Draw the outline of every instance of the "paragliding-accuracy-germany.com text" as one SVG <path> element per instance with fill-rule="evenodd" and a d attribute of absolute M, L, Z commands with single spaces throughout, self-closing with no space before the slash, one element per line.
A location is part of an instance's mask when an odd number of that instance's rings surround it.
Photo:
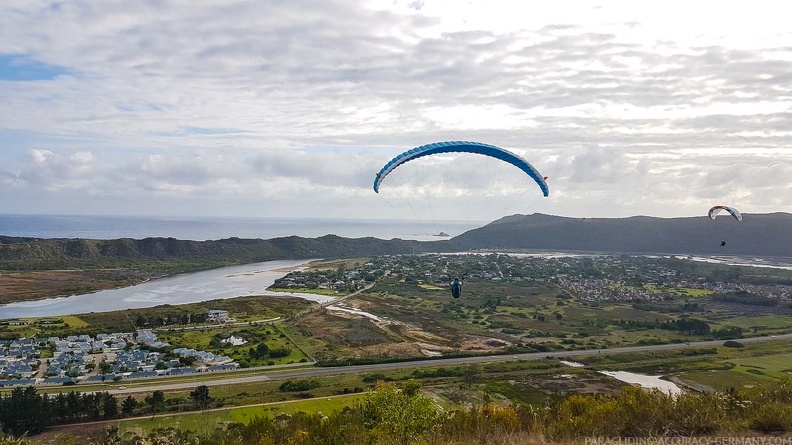
<path fill-rule="evenodd" d="M 585 438 L 585 445 L 792 445 L 792 437 L 753 436 L 717 437 L 703 437 L 589 437 Z"/>

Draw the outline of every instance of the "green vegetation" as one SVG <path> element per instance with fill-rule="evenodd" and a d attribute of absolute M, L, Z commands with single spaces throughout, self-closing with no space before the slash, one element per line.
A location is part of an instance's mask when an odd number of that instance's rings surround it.
<path fill-rule="evenodd" d="M 297 297 L 279 296 L 253 296 L 208 301 L 182 305 L 162 305 L 157 307 L 82 314 L 59 317 L 64 323 L 46 324 L 38 323 L 43 318 L 30 318 L 20 319 L 29 323 L 22 326 L 0 325 L 0 338 L 43 337 L 55 336 L 64 337 L 69 335 L 117 332 L 128 332 L 143 328 L 160 328 L 158 331 L 172 334 L 178 338 L 177 332 L 184 332 L 183 328 L 215 331 L 208 336 L 221 332 L 229 332 L 234 326 L 207 323 L 205 319 L 207 311 L 211 309 L 226 310 L 234 317 L 237 323 L 241 323 L 252 329 L 257 329 L 261 325 L 260 321 L 287 317 L 317 306 L 317 304 Z M 196 338 L 193 344 L 209 344 L 208 338 Z M 304 356 L 296 356 L 292 359 L 298 360 Z"/>
<path fill-rule="evenodd" d="M 308 288 L 290 288 L 270 287 L 266 289 L 271 292 L 292 293 L 301 293 L 322 295 L 331 296 L 338 296 L 345 295 L 347 292 L 339 290 L 330 289 Z"/>
<path fill-rule="evenodd" d="M 567 442 L 589 437 L 665 437 L 728 436 L 736 434 L 764 435 L 792 432 L 792 386 L 789 381 L 736 392 L 704 394 L 688 393 L 674 397 L 658 392 L 627 386 L 612 395 L 578 394 L 560 398 L 540 408 L 522 404 L 506 405 L 491 401 L 465 408 L 444 411 L 414 381 L 400 385 L 381 382 L 360 400 L 344 400 L 346 407 L 340 410 L 322 409 L 322 413 L 295 412 L 291 415 L 268 412 L 259 407 L 247 408 L 235 412 L 207 413 L 193 419 L 186 417 L 165 419 L 169 428 L 148 430 L 155 425 L 138 421 L 122 424 L 123 430 L 114 429 L 109 432 L 108 442 L 125 445 L 150 440 L 166 445 L 189 442 L 212 444 L 377 444 L 430 443 L 434 444 Z M 77 437 L 72 443 L 82 443 Z"/>
<path fill-rule="evenodd" d="M 741 327 L 747 330 L 751 330 L 756 331 L 761 330 L 792 329 L 792 317 L 788 315 L 759 315 L 757 316 L 740 316 L 730 318 L 723 322 L 732 325 Z"/>
<path fill-rule="evenodd" d="M 564 350 L 592 350 L 579 360 L 588 368 L 571 368 L 556 360 L 511 361 L 456 367 L 434 367 L 285 380 L 267 371 L 272 380 L 210 387 L 200 385 L 215 375 L 176 377 L 167 382 L 195 381 L 194 389 L 132 394 L 114 404 L 118 412 L 109 418 L 158 414 L 154 418 L 127 420 L 116 443 L 130 443 L 133 435 L 178 434 L 155 429 L 179 419 L 182 437 L 214 442 L 251 443 L 266 437 L 265 443 L 397 443 L 404 434 L 437 443 L 498 442 L 505 434 L 541 436 L 562 441 L 579 439 L 566 431 L 578 429 L 593 434 L 697 434 L 789 430 L 787 416 L 766 393 L 775 391 L 783 399 L 785 379 L 792 371 L 792 357 L 785 342 L 741 343 L 741 336 L 772 335 L 792 328 L 792 307 L 775 297 L 789 275 L 751 275 L 746 271 L 679 260 L 616 257 L 555 260 L 510 258 L 503 255 L 462 256 L 429 255 L 417 257 L 379 257 L 315 264 L 308 273 L 292 275 L 293 283 L 331 281 L 341 287 L 367 288 L 365 274 L 377 279 L 375 286 L 347 299 L 344 304 L 375 315 L 379 320 L 327 309 L 295 297 L 247 297 L 179 306 L 168 306 L 46 319 L 25 319 L 26 325 L 0 327 L 0 335 L 59 335 L 133 330 L 133 326 L 155 328 L 160 339 L 173 345 L 229 355 L 245 368 L 314 360 L 326 365 L 391 362 L 442 357 Z M 681 403 L 630 389 L 596 370 L 622 370 L 665 375 L 682 384 L 706 391 L 723 390 L 740 403 L 768 403 L 765 414 L 737 413 L 718 414 L 712 394 L 686 395 Z M 691 342 L 718 338 L 719 347 L 618 354 L 609 353 L 608 347 Z M 227 309 L 237 322 L 222 325 L 208 324 L 199 317 L 209 309 Z M 462 299 L 451 300 L 446 285 L 448 274 L 467 276 Z M 656 404 L 660 419 L 675 430 L 648 425 L 641 410 L 645 403 Z M 499 418 L 498 430 L 475 430 L 456 424 L 457 417 L 482 426 Z M 674 417 L 674 412 L 694 417 L 693 405 L 702 413 L 701 429 L 692 428 L 693 421 Z M 74 386 L 81 391 L 101 391 L 119 384 Z M 739 281 L 748 277 L 757 285 L 750 292 L 738 290 Z M 319 441 L 330 425 L 349 425 Z M 360 394 L 380 381 L 392 382 L 365 396 Z M 354 394 L 344 402 L 322 405 L 324 400 Z M 264 372 L 252 369 L 227 374 L 234 377 Z M 567 420 L 545 418 L 541 406 Z M 226 342 L 232 335 L 247 342 L 237 347 Z M 405 412 L 384 410 L 384 398 Z M 416 417 L 397 424 L 395 416 L 414 413 Z M 98 418 L 91 412 L 79 415 L 81 421 Z M 38 394 L 51 394 L 63 388 L 46 388 Z M 609 285 L 619 276 L 626 284 Z M 198 409 L 204 413 L 175 414 Z M 565 281 L 567 277 L 582 277 L 580 281 Z M 320 405 L 324 416 L 314 414 Z"/>
<path fill-rule="evenodd" d="M 152 432 L 170 428 L 186 431 L 191 431 L 201 435 L 210 433 L 233 423 L 247 424 L 255 419 L 265 417 L 275 417 L 279 414 L 312 413 L 331 413 L 340 411 L 347 407 L 352 407 L 364 397 L 361 393 L 348 395 L 325 397 L 314 399 L 283 402 L 275 402 L 239 408 L 220 409 L 202 413 L 186 413 L 175 415 L 160 415 L 153 418 L 142 418 L 126 420 L 122 420 L 119 425 L 119 435 L 123 436 L 127 434 L 146 436 Z"/>
<path fill-rule="evenodd" d="M 740 373 L 732 370 L 712 370 L 708 371 L 701 371 L 687 372 L 680 375 L 680 380 L 685 383 L 691 384 L 693 388 L 710 391 L 714 390 L 721 391 L 728 391 L 734 388 L 738 388 L 751 387 L 764 382 L 764 379 L 747 374 Z"/>
<path fill-rule="evenodd" d="M 288 380 L 281 384 L 279 388 L 282 391 L 289 392 L 302 391 L 306 391 L 320 387 L 321 383 L 315 379 L 311 379 L 309 380 Z"/>

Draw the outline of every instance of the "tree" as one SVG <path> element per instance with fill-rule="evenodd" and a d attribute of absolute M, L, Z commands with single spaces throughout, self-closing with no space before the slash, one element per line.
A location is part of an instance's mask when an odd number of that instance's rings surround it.
<path fill-rule="evenodd" d="M 196 406 L 202 410 L 206 409 L 211 399 L 209 395 L 209 390 L 208 386 L 204 385 L 200 385 L 190 392 L 190 397 L 193 401 Z"/>
<path fill-rule="evenodd" d="M 118 414 L 118 401 L 116 397 L 112 395 L 108 392 L 102 392 L 102 403 L 103 419 L 110 419 L 115 418 Z"/>
<path fill-rule="evenodd" d="M 53 409 L 52 413 L 57 422 L 65 422 L 67 418 L 68 414 L 67 407 L 67 399 L 65 393 L 59 393 L 54 397 Z"/>
<path fill-rule="evenodd" d="M 83 406 L 82 399 L 79 394 L 74 391 L 70 391 L 66 396 L 67 410 L 68 416 L 70 421 L 76 417 L 81 415 Z"/>
<path fill-rule="evenodd" d="M 102 374 L 106 374 L 112 372 L 113 368 L 110 364 L 103 360 L 99 365 L 99 372 Z"/>
<path fill-rule="evenodd" d="M 25 388 L 15 387 L 7 397 L 0 399 L 0 424 L 2 424 L 2 431 L 13 436 L 20 436 L 24 434 L 29 434 L 33 435 L 42 432 L 48 425 L 50 420 L 49 415 L 49 407 L 48 399 L 37 394 L 36 390 L 32 385 Z"/>
<path fill-rule="evenodd" d="M 465 382 L 468 388 L 472 387 L 473 383 L 475 383 L 479 376 L 480 372 L 479 367 L 475 365 L 470 365 L 465 367 L 463 373 L 464 382 Z"/>
<path fill-rule="evenodd" d="M 96 420 L 100 418 L 101 408 L 101 394 L 82 393 L 82 399 L 83 407 L 86 411 L 89 418 L 93 420 Z"/>
<path fill-rule="evenodd" d="M 394 443 L 405 444 L 410 443 L 413 438 L 417 437 L 434 426 L 439 418 L 440 414 L 437 410 L 432 399 L 423 395 L 417 382 L 408 383 L 402 391 L 393 383 L 379 382 L 375 390 L 367 395 L 362 405 L 364 421 L 376 436 L 383 438 L 398 438 Z"/>
<path fill-rule="evenodd" d="M 145 399 L 146 404 L 149 405 L 152 412 L 152 419 L 156 413 L 164 408 L 165 402 L 165 396 L 163 391 L 154 391 L 151 396 L 147 396 Z"/>
<path fill-rule="evenodd" d="M 137 407 L 138 403 L 132 396 L 129 396 L 123 400 L 122 405 L 122 413 L 126 415 L 132 415 L 135 408 Z"/>

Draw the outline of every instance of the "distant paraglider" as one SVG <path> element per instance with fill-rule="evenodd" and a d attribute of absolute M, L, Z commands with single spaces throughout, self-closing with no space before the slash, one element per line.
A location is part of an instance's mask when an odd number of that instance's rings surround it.
<path fill-rule="evenodd" d="M 732 217 L 738 221 L 742 221 L 742 216 L 738 210 L 734 208 L 726 206 L 714 206 L 709 210 L 708 215 L 711 220 L 715 220 L 717 216 L 721 211 L 725 211 L 732 215 Z M 726 246 L 726 241 L 722 239 L 720 243 L 721 248 Z"/>
<path fill-rule="evenodd" d="M 721 211 L 725 211 L 731 214 L 737 221 L 742 221 L 742 216 L 738 210 L 734 208 L 726 206 L 714 206 L 709 210 L 708 215 L 710 219 L 715 220 L 717 216 Z"/>

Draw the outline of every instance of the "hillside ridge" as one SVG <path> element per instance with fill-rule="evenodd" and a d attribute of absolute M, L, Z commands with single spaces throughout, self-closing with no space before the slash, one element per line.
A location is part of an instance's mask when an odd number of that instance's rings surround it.
<path fill-rule="evenodd" d="M 347 257 L 392 254 L 407 254 L 486 249 L 516 249 L 648 253 L 746 255 L 792 257 L 792 213 L 777 212 L 766 214 L 745 214 L 742 223 L 723 215 L 714 221 L 705 216 L 697 217 L 662 218 L 646 216 L 635 216 L 623 218 L 575 218 L 541 214 L 507 216 L 448 240 L 422 241 L 395 239 L 385 240 L 372 237 L 348 238 L 332 235 L 310 238 L 295 236 L 266 239 L 246 239 L 234 237 L 216 240 L 200 241 L 159 238 L 99 240 L 89 239 L 52 239 L 0 236 L 0 263 L 39 263 L 62 264 L 71 260 L 102 261 L 196 259 L 245 263 L 284 259 Z M 727 242 L 722 248 L 721 240 Z"/>

